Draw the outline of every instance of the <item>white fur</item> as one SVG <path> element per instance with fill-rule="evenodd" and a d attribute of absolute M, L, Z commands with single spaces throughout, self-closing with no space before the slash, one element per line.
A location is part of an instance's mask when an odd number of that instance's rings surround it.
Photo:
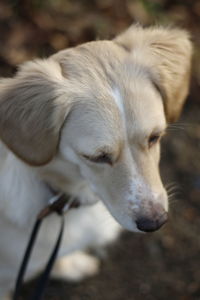
<path fill-rule="evenodd" d="M 50 196 L 48 189 L 38 180 L 34 176 L 34 169 L 27 166 L 8 151 L 8 155 L 0 171 L 0 176 L 2 184 L 0 186 L 0 194 L 6 196 L 1 198 L 0 221 L 1 251 L 0 270 L 0 299 L 2 299 L 4 293 L 13 288 L 18 268 L 24 252 L 27 241 L 37 213 L 48 203 Z M 89 244 L 92 247 L 99 247 L 113 240 L 117 237 L 120 228 L 117 224 L 110 216 L 101 203 L 98 204 L 69 211 L 66 215 L 66 225 L 63 240 L 59 254 L 61 256 L 72 253 L 77 250 L 85 250 Z M 29 268 L 27 278 L 31 277 L 42 269 L 51 250 L 55 242 L 59 229 L 60 218 L 52 215 L 45 220 L 40 233 Z M 70 269 L 67 273 L 69 274 L 65 277 L 70 278 Z M 84 275 L 76 273 L 77 278 Z M 82 265 L 80 272 L 85 273 Z M 11 242 L 13 246 L 10 248 Z M 69 264 L 71 264 L 69 256 Z M 7 207 L 5 211 L 5 204 Z"/>
<path fill-rule="evenodd" d="M 168 121 L 174 121 L 178 116 L 188 91 L 191 50 L 191 45 L 186 31 L 159 28 L 151 29 L 143 29 L 139 27 L 132 27 L 113 41 L 98 41 L 62 51 L 48 59 L 29 62 L 24 64 L 14 78 L 0 80 L 0 171 L 0 300 L 8 292 L 13 290 L 18 269 L 36 216 L 53 196 L 46 182 L 56 189 L 79 199 L 81 207 L 77 209 L 71 209 L 66 215 L 66 226 L 62 244 L 58 256 L 63 258 L 57 263 L 53 274 L 57 277 L 76 279 L 96 273 L 98 266 L 97 260 L 81 253 L 89 247 L 97 248 L 116 239 L 120 231 L 120 227 L 110 214 L 125 228 L 134 231 L 138 231 L 138 220 L 145 217 L 155 223 L 168 210 L 167 194 L 163 186 L 159 173 L 160 146 L 158 141 L 151 146 L 149 141 L 152 134 L 162 134 L 165 130 Z M 45 220 L 37 241 L 26 279 L 31 278 L 41 271 L 56 239 L 60 221 L 58 215 L 52 215 Z"/>
<path fill-rule="evenodd" d="M 71 281 L 78 281 L 88 276 L 92 276 L 98 272 L 99 268 L 99 260 L 96 258 L 90 255 L 80 251 L 78 251 L 70 255 L 59 258 L 56 263 L 52 273 L 52 277 L 56 279 L 62 279 L 66 280 L 67 279 Z"/>
<path fill-rule="evenodd" d="M 123 120 L 125 121 L 125 113 L 123 100 L 122 96 L 118 87 L 114 87 L 112 91 L 112 94 L 116 104 L 121 114 Z"/>

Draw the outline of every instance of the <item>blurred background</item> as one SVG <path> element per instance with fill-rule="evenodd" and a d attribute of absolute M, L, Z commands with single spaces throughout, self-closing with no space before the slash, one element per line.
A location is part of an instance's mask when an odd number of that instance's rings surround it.
<path fill-rule="evenodd" d="M 170 205 L 170 220 L 166 226 L 158 232 L 150 234 L 135 234 L 124 232 L 121 238 L 116 244 L 109 247 L 102 263 L 100 273 L 96 276 L 77 284 L 73 284 L 51 280 L 45 299 L 50 300 L 153 300 L 177 299 L 184 300 L 200 299 L 200 121 L 200 1 L 193 0 L 89 0 L 0 0 L 0 76 L 11 76 L 16 70 L 17 65 L 27 60 L 37 57 L 45 57 L 61 49 L 74 46 L 80 43 L 96 39 L 112 38 L 135 21 L 146 26 L 152 24 L 176 25 L 188 29 L 191 33 L 195 47 L 191 86 L 191 90 L 181 119 L 173 126 L 169 126 L 168 133 L 163 142 L 161 169 L 164 182 L 169 186 L 171 196 Z M 24 287 L 24 295 L 21 299 L 27 299 L 35 282 L 31 282 Z"/>

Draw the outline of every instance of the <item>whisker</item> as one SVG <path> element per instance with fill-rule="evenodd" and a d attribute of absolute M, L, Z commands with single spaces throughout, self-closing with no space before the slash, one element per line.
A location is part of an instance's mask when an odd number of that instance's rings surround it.
<path fill-rule="evenodd" d="M 169 203 L 176 202 L 178 202 L 179 201 L 177 197 L 175 198 L 174 199 L 174 195 L 170 195 L 170 197 L 168 197 L 168 199 Z"/>
<path fill-rule="evenodd" d="M 184 130 L 185 131 L 189 129 L 194 128 L 198 125 L 197 124 L 185 123 L 177 123 L 173 124 L 169 124 L 167 128 L 167 132 L 168 131 Z"/>
<path fill-rule="evenodd" d="M 176 206 L 177 202 L 178 201 L 170 201 L 169 204 L 170 209 L 171 208 Z"/>
<path fill-rule="evenodd" d="M 181 193 L 174 192 L 172 192 L 168 194 L 168 198 L 169 202 L 171 198 L 172 199 L 174 197 L 179 195 Z"/>
<path fill-rule="evenodd" d="M 181 130 L 185 131 L 185 128 L 177 127 L 169 127 L 168 126 L 167 131 L 174 131 Z"/>
<path fill-rule="evenodd" d="M 167 189 L 174 187 L 173 188 L 175 187 L 178 188 L 178 184 L 176 182 L 172 182 L 174 183 L 168 184 L 165 186 Z"/>
<path fill-rule="evenodd" d="M 173 181 L 171 182 L 169 182 L 164 185 L 166 189 L 167 188 L 178 184 L 176 183 L 178 182 Z"/>
<path fill-rule="evenodd" d="M 182 127 L 182 128 L 186 127 L 190 127 L 196 124 L 187 123 L 183 122 L 177 122 L 172 124 L 171 124 L 168 126 L 175 127 Z"/>
<path fill-rule="evenodd" d="M 169 127 L 167 128 L 173 128 L 184 129 L 186 128 L 180 125 L 171 124 L 167 126 Z"/>
<path fill-rule="evenodd" d="M 180 122 L 176 122 L 176 123 L 173 124 L 175 125 L 179 125 L 183 126 L 190 127 L 197 124 L 192 123 Z"/>
<path fill-rule="evenodd" d="M 179 198 L 175 197 L 176 195 L 176 193 L 171 193 L 173 194 L 168 195 L 168 202 L 170 207 L 175 206 L 176 202 L 177 204 L 179 200 Z"/>
<path fill-rule="evenodd" d="M 180 189 L 177 188 L 177 187 L 173 187 L 167 190 L 168 197 L 171 193 L 175 193 L 180 194 L 181 193 Z"/>
<path fill-rule="evenodd" d="M 167 192 L 169 198 L 170 194 L 174 193 L 175 194 L 179 194 L 181 191 L 180 187 L 176 185 L 178 184 L 176 182 L 172 182 L 167 184 L 166 183 L 165 188 Z"/>
<path fill-rule="evenodd" d="M 181 194 L 182 192 L 181 188 L 176 183 L 170 184 L 172 185 L 168 184 L 169 185 L 165 187 L 167 192 L 168 196 L 169 199 L 173 197 Z"/>

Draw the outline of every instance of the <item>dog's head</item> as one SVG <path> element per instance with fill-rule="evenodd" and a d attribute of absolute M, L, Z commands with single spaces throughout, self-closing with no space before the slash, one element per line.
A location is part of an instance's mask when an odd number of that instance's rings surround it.
<path fill-rule="evenodd" d="M 133 26 L 112 41 L 99 41 L 87 43 L 77 47 L 62 51 L 47 59 L 25 63 L 13 79 L 3 79 L 0 83 L 0 136 L 4 143 L 20 158 L 27 163 L 36 166 L 46 165 L 58 156 L 64 161 L 69 161 L 79 169 L 81 175 L 104 202 L 111 214 L 127 229 L 134 230 L 152 231 L 158 229 L 167 219 L 168 202 L 167 195 L 160 178 L 159 172 L 160 140 L 165 131 L 167 123 L 177 119 L 188 91 L 191 54 L 191 44 L 186 31 L 174 29 L 153 28 L 145 29 Z"/>

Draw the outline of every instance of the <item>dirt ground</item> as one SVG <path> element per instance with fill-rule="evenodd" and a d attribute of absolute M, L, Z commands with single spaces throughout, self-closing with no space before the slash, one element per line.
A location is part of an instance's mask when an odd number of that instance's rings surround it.
<path fill-rule="evenodd" d="M 163 179 L 166 184 L 171 183 L 175 186 L 170 204 L 170 220 L 166 226 L 158 232 L 149 234 L 136 234 L 124 232 L 118 242 L 107 249 L 107 257 L 102 260 L 100 273 L 96 276 L 77 284 L 73 284 L 57 281 L 51 281 L 45 296 L 44 300 L 161 300 L 175 299 L 182 300 L 195 300 L 200 299 L 200 121 L 199 103 L 200 85 L 200 1 L 186 1 L 155 0 L 151 1 L 115 0 L 65 0 L 47 1 L 13 0 L 7 1 L 0 0 L 0 76 L 9 76 L 15 72 L 17 64 L 37 56 L 44 57 L 63 48 L 76 45 L 80 43 L 98 38 L 110 38 L 133 22 L 139 22 L 145 25 L 157 23 L 167 24 L 172 23 L 190 29 L 195 46 L 194 57 L 194 65 L 192 75 L 191 91 L 181 119 L 178 123 L 168 128 L 168 133 L 163 142 L 161 168 Z M 26 300 L 34 285 L 34 281 L 26 285 L 21 299 Z"/>

